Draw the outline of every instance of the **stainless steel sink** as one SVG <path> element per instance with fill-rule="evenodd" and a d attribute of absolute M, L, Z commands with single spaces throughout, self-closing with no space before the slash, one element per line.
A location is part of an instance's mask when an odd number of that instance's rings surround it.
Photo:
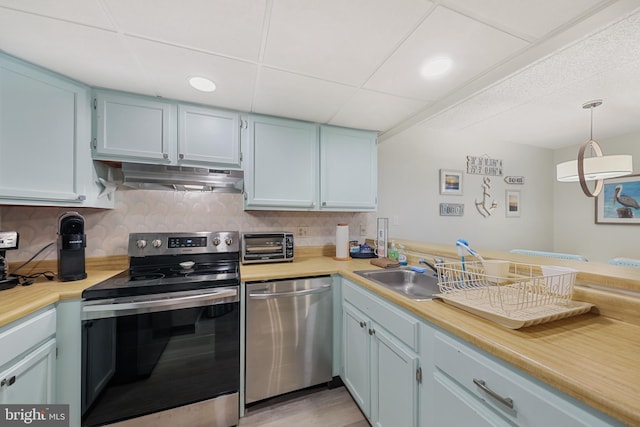
<path fill-rule="evenodd" d="M 438 278 L 432 273 L 428 271 L 425 273 L 420 273 L 407 269 L 390 269 L 388 270 L 377 270 L 355 271 L 355 273 L 363 277 L 414 300 L 418 301 L 432 299 L 434 294 L 440 293 L 438 285 Z"/>

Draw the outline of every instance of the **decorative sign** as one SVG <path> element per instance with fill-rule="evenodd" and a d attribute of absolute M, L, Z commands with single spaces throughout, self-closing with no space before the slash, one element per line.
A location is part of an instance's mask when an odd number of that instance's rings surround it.
<path fill-rule="evenodd" d="M 522 185 L 525 183 L 525 179 L 524 176 L 506 176 L 504 179 L 504 181 L 508 184 L 513 184 Z"/>
<path fill-rule="evenodd" d="M 464 204 L 454 203 L 440 203 L 440 216 L 464 216 Z"/>
<path fill-rule="evenodd" d="M 502 160 L 489 158 L 489 157 L 485 155 L 483 156 L 467 156 L 467 173 L 472 174 L 486 175 L 497 176 L 502 176 Z"/>

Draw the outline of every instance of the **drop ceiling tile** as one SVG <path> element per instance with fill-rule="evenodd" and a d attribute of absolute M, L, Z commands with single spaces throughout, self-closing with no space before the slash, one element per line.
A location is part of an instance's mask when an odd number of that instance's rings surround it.
<path fill-rule="evenodd" d="M 523 33 L 535 38 L 539 38 L 575 19 L 596 5 L 610 3 L 602 0 L 539 0 L 535 1 L 523 0 L 477 0 L 473 1 L 463 0 L 446 0 L 446 5 L 468 15 L 516 34 Z"/>
<path fill-rule="evenodd" d="M 23 13 L 4 9 L 0 15 L 0 49 L 9 54 L 93 86 L 113 87 L 128 91 L 143 92 L 150 92 L 151 88 L 144 77 L 135 59 L 122 43 L 122 39 L 113 32 Z"/>
<path fill-rule="evenodd" d="M 352 85 L 361 85 L 420 21 L 427 11 L 434 7 L 431 2 L 424 0 L 404 0 L 400 2 L 392 2 L 385 0 L 327 0 L 314 2 L 294 0 L 273 0 L 270 24 L 264 58 L 264 64 L 298 73 Z"/>
<path fill-rule="evenodd" d="M 171 0 L 103 0 L 119 28 L 126 33 L 163 41 L 168 43 L 195 48 L 251 61 L 257 61 L 261 43 L 261 38 L 266 4 L 266 0 L 239 1 L 235 0 L 194 0 L 187 2 Z"/>
<path fill-rule="evenodd" d="M 111 22 L 100 6 L 97 0 L 67 0 L 61 1 L 39 0 L 0 0 L 0 7 L 5 7 L 20 11 L 31 13 L 77 23 L 104 28 L 113 29 Z M 0 14 L 5 13 L 0 10 Z"/>
<path fill-rule="evenodd" d="M 356 88 L 287 72 L 266 67 L 262 67 L 260 71 L 254 99 L 253 110 L 254 112 L 317 122 L 326 124 L 330 119 L 355 92 Z"/>
<path fill-rule="evenodd" d="M 359 90 L 340 110 L 331 120 L 329 123 L 334 125 L 364 129 L 374 130 L 382 132 L 392 127 L 397 123 L 403 121 L 427 105 L 424 102 L 388 95 L 366 90 Z"/>
<path fill-rule="evenodd" d="M 385 63 L 364 86 L 365 88 L 395 95 L 427 101 L 437 99 L 456 89 L 502 60 L 508 57 L 526 46 L 525 42 L 505 33 L 439 6 Z M 453 61 L 452 71 L 442 78 L 430 80 L 423 79 L 420 74 L 421 65 L 426 61 L 437 56 L 449 56 Z"/>
<path fill-rule="evenodd" d="M 154 85 L 156 95 L 167 98 L 194 102 L 237 110 L 250 111 L 251 101 L 257 69 L 255 64 L 164 44 L 134 37 L 126 37 L 126 42 L 139 60 L 149 81 Z M 200 76 L 208 78 L 216 83 L 216 92 L 208 93 L 200 92 L 189 86 L 188 79 L 193 76 Z"/>

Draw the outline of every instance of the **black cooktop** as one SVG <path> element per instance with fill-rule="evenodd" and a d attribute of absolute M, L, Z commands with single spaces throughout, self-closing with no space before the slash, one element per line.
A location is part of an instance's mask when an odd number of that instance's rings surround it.
<path fill-rule="evenodd" d="M 152 260 L 146 259 L 141 261 L 132 258 L 130 268 L 83 291 L 82 295 L 83 299 L 104 299 L 182 291 L 202 289 L 224 286 L 240 285 L 240 279 L 238 255 L 227 255 L 223 257 L 213 257 L 206 255 L 200 254 L 187 257 L 152 257 L 157 259 Z M 186 268 L 179 264 L 186 261 L 190 261 L 194 263 L 192 267 Z"/>

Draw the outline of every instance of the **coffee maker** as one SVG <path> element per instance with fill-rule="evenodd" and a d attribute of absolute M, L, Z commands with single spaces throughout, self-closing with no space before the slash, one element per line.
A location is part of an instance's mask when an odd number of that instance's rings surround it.
<path fill-rule="evenodd" d="M 73 281 L 83 279 L 87 277 L 85 269 L 85 258 L 86 236 L 84 232 L 84 220 L 83 216 L 76 212 L 68 212 L 60 216 L 58 223 L 58 239 L 57 243 L 58 251 L 58 278 L 62 281 Z"/>

